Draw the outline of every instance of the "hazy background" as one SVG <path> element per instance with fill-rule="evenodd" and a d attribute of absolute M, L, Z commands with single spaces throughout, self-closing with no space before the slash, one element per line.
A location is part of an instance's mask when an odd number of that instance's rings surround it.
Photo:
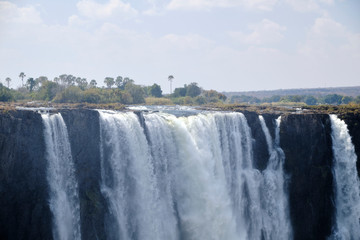
<path fill-rule="evenodd" d="M 174 75 L 173 89 L 195 81 L 203 88 L 227 91 L 265 90 L 285 88 L 302 88 L 348 86 L 360 85 L 360 0 L 138 0 L 134 1 L 108 0 L 74 0 L 60 1 L 38 0 L 20 0 L 18 1 L 0 1 L 0 81 L 4 84 L 6 76 L 12 78 L 11 87 L 15 88 L 20 85 L 19 73 L 24 72 L 29 77 L 47 76 L 50 80 L 64 73 L 96 80 L 101 86 L 105 77 L 123 76 L 133 78 L 137 84 L 150 85 L 156 82 L 162 86 L 164 93 L 169 92 L 168 75 Z"/>

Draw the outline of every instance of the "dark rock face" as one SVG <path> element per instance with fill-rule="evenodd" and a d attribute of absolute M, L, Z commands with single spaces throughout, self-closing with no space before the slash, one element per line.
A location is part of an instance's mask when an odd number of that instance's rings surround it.
<path fill-rule="evenodd" d="M 331 234 L 332 221 L 334 212 L 333 195 L 333 187 L 332 164 L 333 159 L 331 135 L 331 123 L 328 115 L 313 115 L 289 115 L 283 116 L 280 131 L 281 146 L 286 156 L 285 165 L 285 171 L 290 177 L 288 188 L 289 190 L 290 213 L 293 227 L 294 239 L 297 240 L 311 239 L 315 240 L 324 239 Z"/>
<path fill-rule="evenodd" d="M 97 111 L 89 110 L 62 110 L 61 113 L 66 124 L 68 131 L 73 159 L 75 164 L 77 180 L 78 180 L 80 203 L 81 227 L 82 239 L 105 239 L 104 216 L 107 210 L 106 204 L 100 190 L 101 178 L 101 158 L 99 148 L 100 139 L 99 118 L 99 114 Z"/>
<path fill-rule="evenodd" d="M 269 154 L 265 136 L 260 123 L 259 117 L 260 116 L 255 113 L 249 112 L 245 112 L 244 114 L 247 120 L 249 126 L 251 130 L 252 138 L 254 139 L 253 143 L 254 165 L 255 168 L 260 170 L 260 171 L 264 170 L 267 166 L 269 157 Z M 271 131 L 274 126 L 269 126 L 267 122 L 267 125 L 270 131 Z M 271 118 L 271 116 L 267 116 L 266 117 L 269 121 Z M 270 120 L 269 123 L 271 122 Z"/>
<path fill-rule="evenodd" d="M 28 111 L 11 111 L 11 112 L 0 114 L 0 239 L 52 239 L 51 222 L 51 213 L 48 204 L 48 186 L 46 176 L 47 163 L 45 157 L 45 148 L 42 119 L 40 115 L 34 112 Z"/>

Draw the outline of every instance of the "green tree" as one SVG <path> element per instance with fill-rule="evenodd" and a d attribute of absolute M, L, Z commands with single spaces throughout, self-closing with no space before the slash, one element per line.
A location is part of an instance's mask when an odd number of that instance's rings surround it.
<path fill-rule="evenodd" d="M 316 105 L 317 103 L 317 99 L 313 96 L 309 95 L 305 97 L 304 102 L 308 105 Z"/>
<path fill-rule="evenodd" d="M 4 80 L 7 82 L 8 88 L 10 88 L 9 85 L 10 87 L 11 78 L 8 77 Z"/>
<path fill-rule="evenodd" d="M 13 95 L 12 95 L 10 90 L 7 88 L 3 86 L 4 85 L 0 83 L 0 101 L 3 102 L 7 102 L 12 100 L 13 99 Z"/>
<path fill-rule="evenodd" d="M 342 100 L 341 101 L 342 104 L 347 104 L 353 101 L 354 99 L 352 97 L 348 96 L 343 96 Z"/>
<path fill-rule="evenodd" d="M 132 97 L 133 99 L 133 103 L 135 104 L 144 103 L 145 101 L 145 97 L 144 99 L 145 93 L 142 87 L 138 85 L 131 83 L 127 83 L 125 86 L 125 91 L 129 93 Z"/>
<path fill-rule="evenodd" d="M 87 88 L 88 84 L 87 80 L 86 78 L 82 78 L 78 77 L 75 81 L 77 85 L 81 90 L 85 90 Z"/>
<path fill-rule="evenodd" d="M 187 92 L 186 85 L 182 88 L 175 88 L 173 95 L 172 93 L 173 97 L 185 97 L 186 95 L 186 90 Z"/>
<path fill-rule="evenodd" d="M 97 84 L 96 80 L 92 79 L 90 82 L 90 84 L 89 84 L 91 88 L 96 88 Z"/>
<path fill-rule="evenodd" d="M 114 78 L 108 77 L 106 77 L 104 81 L 104 82 L 109 89 L 115 84 Z"/>
<path fill-rule="evenodd" d="M 329 104 L 337 105 L 341 104 L 341 103 L 343 96 L 336 94 L 329 94 L 324 97 L 324 103 Z"/>
<path fill-rule="evenodd" d="M 30 78 L 27 80 L 27 84 L 25 85 L 27 85 L 27 89 L 31 92 L 33 92 L 33 90 L 35 86 L 36 83 L 34 79 L 32 78 Z"/>
<path fill-rule="evenodd" d="M 39 100 L 51 101 L 56 95 L 59 89 L 59 84 L 55 82 L 49 81 L 44 81 L 39 89 L 39 90 L 36 95 L 35 98 Z"/>
<path fill-rule="evenodd" d="M 123 78 L 121 76 L 117 76 L 119 77 L 116 77 L 115 84 L 118 88 L 123 88 Z"/>
<path fill-rule="evenodd" d="M 150 88 L 149 91 L 150 95 L 154 97 L 158 97 L 158 98 L 162 97 L 162 92 L 161 88 L 158 84 L 154 83 Z"/>
<path fill-rule="evenodd" d="M 187 86 L 186 92 L 186 96 L 195 97 L 200 95 L 201 94 L 201 90 L 200 87 L 198 87 L 197 83 L 194 82 L 192 83 L 191 84 Z"/>
<path fill-rule="evenodd" d="M 23 81 L 23 80 L 26 76 L 24 72 L 21 72 L 19 75 L 20 79 L 21 77 L 22 82 L 22 86 L 24 86 Z"/>

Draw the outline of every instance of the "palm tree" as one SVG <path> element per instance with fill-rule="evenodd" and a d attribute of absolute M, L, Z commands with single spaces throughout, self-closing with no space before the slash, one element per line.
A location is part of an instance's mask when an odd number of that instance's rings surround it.
<path fill-rule="evenodd" d="M 172 92 L 172 82 L 174 78 L 173 75 L 169 75 L 168 78 L 168 79 L 170 83 L 170 95 Z"/>
<path fill-rule="evenodd" d="M 24 72 L 21 72 L 19 76 L 21 78 L 22 82 L 22 86 L 24 86 L 23 81 L 23 80 L 26 76 Z"/>
<path fill-rule="evenodd" d="M 11 78 L 8 77 L 4 80 L 7 82 L 8 86 L 9 89 L 9 83 L 10 85 Z"/>

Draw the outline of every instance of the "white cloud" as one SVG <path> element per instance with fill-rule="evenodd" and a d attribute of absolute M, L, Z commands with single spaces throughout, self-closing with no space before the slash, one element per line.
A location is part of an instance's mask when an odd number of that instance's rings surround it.
<path fill-rule="evenodd" d="M 263 10 L 267 11 L 272 10 L 273 6 L 279 1 L 277 0 L 172 0 L 167 6 L 167 10 L 208 10 L 214 8 L 227 8 L 241 6 L 250 9 L 254 9 Z"/>
<path fill-rule="evenodd" d="M 249 26 L 249 28 L 253 31 L 249 34 L 246 34 L 242 32 L 230 32 L 229 35 L 234 39 L 241 42 L 242 43 L 252 45 L 259 45 L 272 43 L 276 43 L 282 40 L 284 36 L 283 36 L 282 32 L 286 31 L 286 27 L 280 25 L 274 22 L 267 19 L 263 19 L 260 23 L 253 25 Z"/>
<path fill-rule="evenodd" d="M 349 31 L 346 27 L 330 18 L 326 17 L 322 17 L 316 19 L 314 24 L 308 33 L 307 39 L 305 43 L 301 45 L 299 49 L 299 53 L 310 56 L 313 55 L 318 55 L 326 57 L 331 56 L 335 57 L 340 55 L 343 56 L 360 56 L 360 43 L 359 34 L 353 33 Z"/>
<path fill-rule="evenodd" d="M 110 1 L 104 4 L 97 3 L 96 1 L 92 0 L 82 0 L 76 4 L 79 11 L 80 15 L 90 18 L 98 19 L 104 19 L 112 17 L 120 17 L 124 19 L 132 18 L 133 17 L 137 15 L 137 10 L 131 7 L 130 3 L 125 3 L 120 0 L 108 0 Z"/>
<path fill-rule="evenodd" d="M 318 11 L 322 10 L 323 5 L 325 5 L 329 6 L 330 5 L 334 5 L 334 0 L 284 0 L 284 2 L 288 4 L 295 10 L 301 12 L 305 12 Z"/>
<path fill-rule="evenodd" d="M 40 14 L 33 6 L 23 7 L 18 7 L 14 4 L 10 2 L 6 1 L 0 1 L 0 23 L 10 23 L 8 22 L 27 24 L 37 24 L 42 22 L 40 15 Z"/>

